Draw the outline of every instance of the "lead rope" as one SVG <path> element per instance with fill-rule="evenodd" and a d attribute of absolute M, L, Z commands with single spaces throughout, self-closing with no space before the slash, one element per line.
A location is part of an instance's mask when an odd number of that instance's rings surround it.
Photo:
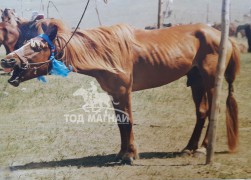
<path fill-rule="evenodd" d="M 70 38 L 69 39 L 61 49 L 56 55 L 54 55 L 56 48 L 52 43 L 52 41 L 50 45 L 49 45 L 51 49 L 50 61 L 51 60 L 53 60 L 52 63 L 55 62 L 56 64 L 60 66 L 64 66 L 63 63 L 63 61 L 59 61 L 55 59 L 57 59 L 59 54 L 61 54 L 68 44 L 76 32 L 79 27 L 80 24 L 85 14 L 89 4 L 90 0 L 88 0 L 84 10 L 80 19 L 77 25 Z M 38 80 L 42 82 L 46 82 L 46 80 L 44 76 L 40 76 L 36 78 L 38 79 Z M 67 76 L 68 72 L 65 72 L 67 73 L 62 76 Z M 48 44 L 48 40 L 46 40 L 47 42 Z M 43 37 L 42 37 L 43 39 L 45 38 Z M 66 63 L 67 65 L 67 62 Z M 52 65 L 53 67 L 53 64 Z"/>
<path fill-rule="evenodd" d="M 63 52 L 64 48 L 66 48 L 66 47 L 76 32 L 80 25 L 80 23 L 81 23 L 84 16 L 88 7 L 90 0 L 88 0 L 88 1 L 85 7 L 84 12 L 83 12 L 81 17 L 77 25 L 70 38 L 69 39 L 62 48 L 55 56 L 57 59 L 58 57 L 58 55 Z"/>

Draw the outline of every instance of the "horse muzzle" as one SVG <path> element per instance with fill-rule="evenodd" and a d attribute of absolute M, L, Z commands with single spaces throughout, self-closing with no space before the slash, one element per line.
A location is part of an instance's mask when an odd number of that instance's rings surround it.
<path fill-rule="evenodd" d="M 5 69 L 11 69 L 12 68 L 13 69 L 17 62 L 15 59 L 11 59 L 5 60 L 7 59 L 2 59 L 1 62 L 1 66 Z"/>

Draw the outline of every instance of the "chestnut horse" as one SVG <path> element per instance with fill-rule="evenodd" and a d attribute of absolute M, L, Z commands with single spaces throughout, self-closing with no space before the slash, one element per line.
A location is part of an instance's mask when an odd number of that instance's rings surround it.
<path fill-rule="evenodd" d="M 25 19 L 17 16 L 15 12 L 15 9 L 11 9 L 5 8 L 4 10 L 0 10 L 0 11 L 2 14 L 1 16 L 2 22 L 7 22 L 13 25 L 14 26 L 18 26 L 18 24 L 28 21 Z"/>
<path fill-rule="evenodd" d="M 0 25 L 0 46 L 3 45 L 4 45 L 6 52 L 6 54 L 8 54 L 13 51 L 19 48 L 24 45 L 25 42 L 30 39 L 37 36 L 38 34 L 38 30 L 36 24 L 38 22 L 31 21 L 27 21 L 29 22 L 26 22 L 17 26 L 13 26 L 12 24 L 5 22 L 1 22 Z"/>
<path fill-rule="evenodd" d="M 137 157 L 137 149 L 134 142 L 132 111 L 132 92 L 161 86 L 174 81 L 186 75 L 188 78 L 187 85 L 191 86 L 193 98 L 195 104 L 197 121 L 192 135 L 188 143 L 183 152 L 188 153 L 194 153 L 200 150 L 198 144 L 206 118 L 210 115 L 216 69 L 219 53 L 219 48 L 221 33 L 217 30 L 204 24 L 186 25 L 177 26 L 164 29 L 148 31 L 133 28 L 127 25 L 116 25 L 109 27 L 103 27 L 87 30 L 78 30 L 66 47 L 62 49 L 72 34 L 70 30 L 61 21 L 54 19 L 40 22 L 40 24 L 47 38 L 36 37 L 21 48 L 9 54 L 0 62 L 3 68 L 10 67 L 14 68 L 11 84 L 17 86 L 22 82 L 43 75 L 49 74 L 52 67 L 51 59 L 51 47 L 54 43 L 57 53 L 56 58 L 64 62 L 68 68 L 71 64 L 74 72 L 91 76 L 96 78 L 103 90 L 113 97 L 113 100 L 120 104 L 113 104 L 114 108 L 121 110 L 115 112 L 117 117 L 122 116 L 121 112 L 126 112 L 128 115 L 129 122 L 125 124 L 118 123 L 121 139 L 121 148 L 117 156 L 118 159 L 130 164 Z M 233 95 L 233 84 L 240 65 L 239 52 L 235 43 L 229 38 L 227 45 L 227 53 L 225 77 L 228 84 L 227 111 L 226 121 L 227 127 L 228 144 L 230 151 L 235 151 L 238 143 L 238 113 L 237 104 Z M 208 134 L 207 133 L 202 143 L 202 147 L 206 149 L 208 141 Z"/>
<path fill-rule="evenodd" d="M 6 22 L 1 22 L 0 25 L 0 46 L 3 44 L 6 50 L 6 54 L 8 54 L 16 49 L 20 48 L 23 44 L 24 43 L 18 43 L 21 42 L 17 40 L 19 40 L 20 33 L 16 26 L 14 26 Z"/>
<path fill-rule="evenodd" d="M 17 49 L 20 48 L 23 44 L 18 43 L 19 35 L 20 37 L 20 32 L 17 27 L 17 20 L 14 9 L 7 9 L 7 8 L 3 10 L 1 8 L 0 10 L 2 22 L 0 24 L 0 46 L 3 44 L 6 50 L 6 54 L 8 54 L 16 49 Z M 17 47 L 15 49 L 15 46 Z M 17 43 L 18 45 L 16 46 Z"/>
<path fill-rule="evenodd" d="M 235 36 L 237 27 L 236 24 L 232 23 L 230 23 L 229 28 L 229 36 Z M 220 31 L 221 31 L 222 27 L 221 23 L 215 23 L 211 26 L 214 28 Z"/>
<path fill-rule="evenodd" d="M 3 44 L 6 50 L 6 54 L 8 54 L 24 45 L 25 41 L 26 41 L 38 35 L 38 30 L 36 24 L 38 19 L 31 21 L 26 20 L 17 16 L 16 15 L 14 9 L 7 9 L 6 7 L 6 9 L 2 11 L 2 9 L 0 12 L 2 12 L 2 16 L 1 17 L 2 21 L 0 24 L 0 46 Z"/>

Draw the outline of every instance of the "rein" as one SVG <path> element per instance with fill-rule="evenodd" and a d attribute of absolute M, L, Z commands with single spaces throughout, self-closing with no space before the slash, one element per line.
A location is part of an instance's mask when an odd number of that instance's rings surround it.
<path fill-rule="evenodd" d="M 56 56 L 57 58 L 58 54 L 62 53 L 63 51 L 66 47 L 76 32 L 79 27 L 82 20 L 85 14 L 89 4 L 90 0 L 88 0 L 88 1 L 83 12 L 81 17 L 77 25 L 70 38 L 69 39 L 62 48 L 57 54 Z"/>
<path fill-rule="evenodd" d="M 23 61 L 25 62 L 25 66 L 20 68 L 24 70 L 29 69 L 34 70 L 34 74 L 36 74 L 38 69 L 39 69 L 48 63 L 52 64 L 51 65 L 51 70 L 47 73 L 54 75 L 58 75 L 64 77 L 68 76 L 68 73 L 72 71 L 72 67 L 70 66 L 69 70 L 64 63 L 62 62 L 64 61 L 59 61 L 54 57 L 58 57 L 59 53 L 60 55 L 69 43 L 72 38 L 75 34 L 80 25 L 81 22 L 85 14 L 89 4 L 90 0 L 88 0 L 84 10 L 80 19 L 76 27 L 68 41 L 65 44 L 61 49 L 55 56 L 56 47 L 46 34 L 41 34 L 38 36 L 47 42 L 50 49 L 50 56 L 47 61 L 43 62 L 34 63 L 30 63 L 27 61 Z M 45 78 L 42 76 L 40 76 L 36 78 L 41 81 L 46 82 Z M 37 66 L 33 67 L 30 66 L 32 65 L 38 65 L 38 68 Z"/>
<path fill-rule="evenodd" d="M 56 48 L 55 46 L 48 36 L 49 35 L 43 34 L 41 34 L 37 37 L 39 37 L 46 41 L 48 44 L 50 51 L 50 55 L 48 59 L 50 60 L 45 61 L 40 67 L 44 65 L 45 63 L 50 62 L 51 64 L 51 69 L 49 73 L 53 75 L 58 75 L 64 77 L 68 76 L 68 73 L 72 71 L 72 68 L 69 64 L 69 70 L 68 68 L 64 63 L 63 61 L 60 61 L 55 58 L 55 54 Z"/>
<path fill-rule="evenodd" d="M 35 71 L 40 68 L 45 64 L 50 62 L 55 59 L 55 54 L 56 48 L 54 44 L 52 42 L 47 35 L 43 34 L 42 34 L 37 37 L 40 37 L 45 40 L 48 44 L 50 48 L 51 52 L 51 54 L 48 61 L 41 63 L 29 63 L 32 64 L 42 64 L 42 65 L 36 68 L 32 68 L 36 70 Z M 77 25 L 70 38 L 69 39 L 61 49 L 56 55 L 57 58 L 58 56 L 58 55 L 62 53 L 65 48 L 66 48 L 70 41 L 72 39 L 80 25 L 80 24 L 82 21 L 87 9 L 89 5 L 90 0 L 88 0 L 84 10 L 80 19 Z M 71 71 L 71 68 L 70 69 Z"/>
<path fill-rule="evenodd" d="M 26 64 L 29 66 L 22 68 L 20 68 L 25 70 L 28 69 L 34 70 L 34 74 L 36 74 L 38 69 L 39 69 L 48 63 L 52 62 L 50 61 L 52 60 L 48 60 L 44 62 L 34 63 L 30 63 Z M 40 65 L 37 67 L 38 66 L 32 67 L 30 67 L 30 65 Z"/>

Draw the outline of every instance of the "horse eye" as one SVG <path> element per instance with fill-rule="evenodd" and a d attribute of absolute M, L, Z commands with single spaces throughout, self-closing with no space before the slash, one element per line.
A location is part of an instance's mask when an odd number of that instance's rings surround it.
<path fill-rule="evenodd" d="M 34 50 L 34 52 L 39 52 L 43 49 L 39 46 L 34 46 L 36 47 L 31 47 L 32 50 Z"/>
<path fill-rule="evenodd" d="M 36 52 L 38 52 L 42 50 L 44 46 L 41 42 L 33 42 L 33 44 L 31 44 L 31 48 Z"/>

